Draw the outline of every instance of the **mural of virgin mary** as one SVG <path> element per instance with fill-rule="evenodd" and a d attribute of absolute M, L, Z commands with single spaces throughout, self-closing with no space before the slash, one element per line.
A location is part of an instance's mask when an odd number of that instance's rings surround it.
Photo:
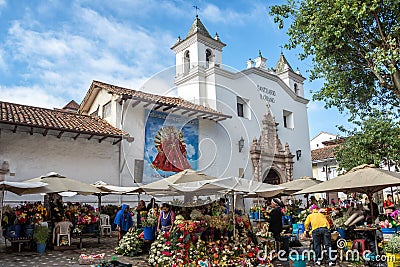
<path fill-rule="evenodd" d="M 186 157 L 187 152 L 186 147 L 185 139 L 182 132 L 172 126 L 163 126 L 157 133 L 154 140 L 155 147 L 157 148 L 158 153 L 152 163 L 152 167 L 158 170 L 169 172 L 178 172 L 182 171 L 186 169 L 190 169 L 191 167 Z"/>

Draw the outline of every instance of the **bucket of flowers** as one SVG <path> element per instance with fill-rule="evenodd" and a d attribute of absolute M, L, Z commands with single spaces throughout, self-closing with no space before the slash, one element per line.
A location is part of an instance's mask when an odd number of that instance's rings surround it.
<path fill-rule="evenodd" d="M 158 222 L 157 212 L 155 210 L 151 209 L 147 214 L 147 216 L 145 217 L 141 217 L 141 224 L 143 228 L 144 234 L 144 240 L 153 240 L 155 239 L 155 235 L 156 229 Z"/>
<path fill-rule="evenodd" d="M 143 242 L 141 238 L 139 238 L 138 233 L 139 229 L 138 231 L 130 231 L 124 235 L 122 239 L 119 241 L 118 245 L 114 250 L 116 254 L 133 257 L 141 253 L 143 248 L 144 243 Z"/>

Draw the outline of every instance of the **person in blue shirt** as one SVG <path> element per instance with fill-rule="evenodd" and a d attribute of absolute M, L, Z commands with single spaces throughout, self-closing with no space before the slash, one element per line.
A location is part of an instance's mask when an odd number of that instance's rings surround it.
<path fill-rule="evenodd" d="M 122 238 L 129 230 L 133 225 L 132 217 L 130 211 L 129 212 L 129 207 L 127 204 L 123 204 L 120 210 L 117 214 L 115 218 L 114 222 L 117 227 L 118 233 L 119 231 L 118 240 L 119 240 L 123 239 Z"/>

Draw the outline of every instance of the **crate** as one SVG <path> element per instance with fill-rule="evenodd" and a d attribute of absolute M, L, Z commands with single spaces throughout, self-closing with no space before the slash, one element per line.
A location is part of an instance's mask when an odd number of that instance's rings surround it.
<path fill-rule="evenodd" d="M 79 258 L 79 264 L 82 265 L 87 265 L 99 263 L 104 260 L 105 253 L 100 253 L 102 254 L 94 254 L 90 255 L 86 254 L 81 254 Z"/>

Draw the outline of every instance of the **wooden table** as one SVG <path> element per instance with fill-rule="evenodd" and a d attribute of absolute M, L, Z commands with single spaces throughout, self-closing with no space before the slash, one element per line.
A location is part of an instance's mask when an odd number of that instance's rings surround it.
<path fill-rule="evenodd" d="M 18 252 L 21 252 L 22 245 L 25 243 L 29 243 L 28 244 L 32 242 L 34 240 L 31 238 L 11 238 L 7 236 L 4 236 L 5 240 L 5 245 L 7 248 L 7 239 L 11 244 L 14 243 L 18 243 Z"/>
<path fill-rule="evenodd" d="M 83 247 L 83 238 L 97 238 L 98 240 L 98 244 L 100 244 L 100 237 L 99 233 L 83 233 L 79 234 L 74 234 L 73 233 L 72 238 L 79 238 L 79 243 L 78 247 L 81 248 Z"/>

